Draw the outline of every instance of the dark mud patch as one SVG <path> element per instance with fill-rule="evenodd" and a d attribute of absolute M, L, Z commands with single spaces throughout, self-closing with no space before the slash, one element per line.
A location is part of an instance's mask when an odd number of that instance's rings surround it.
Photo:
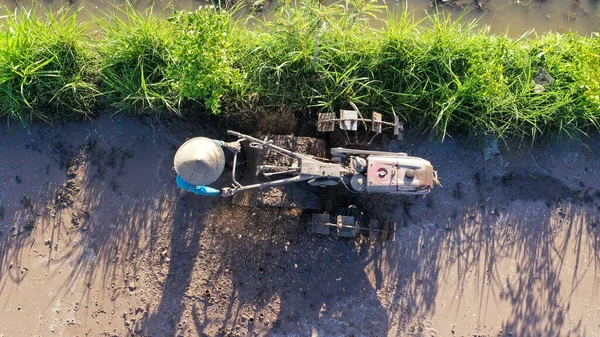
<path fill-rule="evenodd" d="M 457 182 L 453 191 L 453 197 L 460 200 L 463 196 L 463 189 L 462 184 L 461 182 Z"/>
<path fill-rule="evenodd" d="M 299 127 L 298 126 L 297 119 L 294 113 L 284 107 L 280 107 L 276 112 L 262 112 L 258 118 L 257 129 L 263 134 L 272 134 L 281 135 L 298 134 Z"/>
<path fill-rule="evenodd" d="M 26 221 L 23 227 L 23 228 L 26 232 L 30 232 L 34 230 L 36 226 L 36 222 L 34 219 L 30 219 Z"/>
<path fill-rule="evenodd" d="M 78 184 L 76 179 L 69 179 L 64 183 L 57 188 L 54 194 L 54 198 L 53 199 L 55 207 L 60 208 L 67 208 L 72 206 L 74 202 L 74 196 L 80 192 L 80 188 Z"/>
<path fill-rule="evenodd" d="M 91 214 L 88 210 L 84 208 L 83 210 L 79 211 L 72 212 L 71 219 L 71 224 L 72 224 L 74 228 L 78 228 L 87 220 L 91 217 Z"/>
<path fill-rule="evenodd" d="M 53 152 L 57 155 L 57 159 L 60 169 L 66 169 L 67 178 L 73 178 L 77 177 L 80 166 L 85 163 L 92 165 L 95 169 L 90 178 L 91 180 L 98 179 L 104 179 L 108 169 L 118 170 L 119 174 L 125 166 L 127 160 L 134 157 L 133 151 L 117 146 L 113 146 L 107 149 L 100 145 L 97 139 L 90 140 L 78 148 L 61 140 L 54 141 L 51 145 Z"/>
<path fill-rule="evenodd" d="M 77 171 L 81 165 L 85 162 L 85 155 L 82 153 L 78 153 L 80 154 L 75 155 L 69 162 L 66 173 L 68 178 L 75 178 L 77 175 Z"/>
<path fill-rule="evenodd" d="M 65 142 L 58 140 L 51 142 L 50 147 L 54 153 L 58 157 L 57 161 L 60 169 L 68 169 L 71 165 L 76 154 L 76 150 L 74 146 Z"/>
<path fill-rule="evenodd" d="M 96 169 L 91 175 L 90 180 L 99 179 L 104 179 L 108 168 L 118 171 L 117 175 L 121 174 L 122 170 L 125 166 L 127 159 L 133 158 L 133 152 L 122 148 L 113 146 L 108 150 L 99 145 L 98 140 L 91 140 L 77 148 L 60 140 L 52 143 L 51 147 L 54 153 L 59 156 L 57 160 L 60 168 L 66 170 L 67 181 L 60 185 L 54 192 L 52 198 L 52 206 L 58 209 L 62 209 L 72 207 L 76 196 L 81 190 L 80 182 L 78 178 L 82 165 L 89 164 Z M 115 179 L 111 179 L 111 187 L 113 191 L 117 189 L 118 185 Z M 80 219 L 74 216 L 74 226 L 78 228 Z"/>
<path fill-rule="evenodd" d="M 24 194 L 21 200 L 21 203 L 25 209 L 33 209 L 33 199 L 29 196 Z"/>
<path fill-rule="evenodd" d="M 493 178 L 496 186 L 501 186 L 500 193 L 506 193 L 515 199 L 527 201 L 556 201 L 560 199 L 572 197 L 574 193 L 572 190 L 559 180 L 550 176 L 544 175 L 534 175 L 522 173 L 510 172 L 502 176 Z"/>
<path fill-rule="evenodd" d="M 558 202 L 567 201 L 577 204 L 590 206 L 595 204 L 596 200 L 600 199 L 600 192 L 592 188 L 586 188 L 584 184 L 579 185 L 580 188 L 572 188 L 568 186 L 563 182 L 551 176 L 544 174 L 533 174 L 525 172 L 509 172 L 500 176 L 490 174 L 485 170 L 480 170 L 473 175 L 473 180 L 481 202 L 483 202 L 481 197 L 484 195 L 491 196 L 485 200 L 503 199 L 510 200 L 535 201 L 543 201 L 548 205 L 552 205 Z"/>
<path fill-rule="evenodd" d="M 128 150 L 117 146 L 113 146 L 107 149 L 99 145 L 97 140 L 92 140 L 86 144 L 84 149 L 89 163 L 95 167 L 96 171 L 90 179 L 104 179 L 107 173 L 107 169 L 119 170 L 119 175 L 125 166 L 127 159 L 131 159 L 134 155 L 133 151 Z"/>
<path fill-rule="evenodd" d="M 74 198 L 81 190 L 77 179 L 78 171 L 81 165 L 85 162 L 86 158 L 85 154 L 82 151 L 76 152 L 66 146 L 61 142 L 57 142 L 56 145 L 55 150 L 60 156 L 59 164 L 61 164 L 61 168 L 64 169 L 61 163 L 68 163 L 66 167 L 66 175 L 68 180 L 59 186 L 54 192 L 52 200 L 55 208 L 61 209 L 71 207 L 74 202 Z"/>

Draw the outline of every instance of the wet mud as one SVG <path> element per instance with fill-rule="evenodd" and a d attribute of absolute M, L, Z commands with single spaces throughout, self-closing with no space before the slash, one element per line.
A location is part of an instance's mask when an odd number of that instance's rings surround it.
<path fill-rule="evenodd" d="M 431 160 L 442 184 L 425 197 L 351 194 L 341 186 L 321 189 L 324 212 L 342 212 L 354 204 L 364 216 L 394 223 L 396 229 L 395 240 L 386 242 L 343 238 L 310 234 L 311 212 L 294 208 L 246 207 L 232 204 L 230 199 L 202 197 L 179 191 L 174 184 L 173 157 L 178 146 L 193 136 L 224 138 L 224 131 L 215 126 L 188 126 L 130 118 L 105 116 L 85 124 L 3 128 L 0 139 L 0 289 L 0 333 L 9 336 L 33 335 L 56 336 L 529 336 L 599 335 L 597 324 L 600 201 L 600 156 L 593 149 L 599 137 L 518 148 L 497 144 L 498 153 L 489 157 L 480 149 L 466 147 L 451 139 L 440 144 L 408 133 L 403 141 L 381 138 L 370 146 L 386 151 L 402 151 Z M 227 172 L 214 185 L 220 187 L 231 183 Z"/>

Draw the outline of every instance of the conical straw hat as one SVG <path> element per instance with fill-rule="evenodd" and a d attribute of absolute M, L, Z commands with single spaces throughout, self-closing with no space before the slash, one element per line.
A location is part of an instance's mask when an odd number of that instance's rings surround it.
<path fill-rule="evenodd" d="M 221 147 L 214 141 L 208 138 L 200 137 L 196 137 L 187 141 L 177 150 L 174 160 L 174 166 L 177 174 L 187 182 L 193 185 L 207 185 L 217 180 L 224 170 L 225 162 L 225 156 Z"/>

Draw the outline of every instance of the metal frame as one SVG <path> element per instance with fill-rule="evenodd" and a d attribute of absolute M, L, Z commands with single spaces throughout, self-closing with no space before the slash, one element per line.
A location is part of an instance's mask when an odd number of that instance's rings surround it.
<path fill-rule="evenodd" d="M 320 178 L 341 179 L 343 175 L 348 173 L 349 171 L 338 163 L 324 162 L 322 159 L 309 155 L 300 154 L 272 144 L 272 141 L 261 140 L 235 131 L 228 130 L 227 134 L 237 137 L 239 141 L 247 140 L 253 142 L 252 147 L 258 148 L 262 148 L 266 147 L 278 153 L 298 160 L 298 167 L 287 171 L 282 172 L 266 173 L 267 177 L 285 173 L 296 173 L 297 175 L 293 177 L 280 179 L 262 183 L 249 185 L 244 186 L 235 179 L 237 163 L 237 152 L 234 156 L 232 174 L 233 187 L 232 192 L 235 193 L 247 190 L 266 187 L 277 186 Z"/>
<path fill-rule="evenodd" d="M 318 113 L 317 130 L 320 132 L 331 132 L 335 130 L 335 124 L 338 123 L 341 130 L 352 131 L 356 131 L 357 129 L 358 122 L 366 122 L 371 124 L 371 131 L 377 134 L 382 133 L 383 129 L 383 126 L 388 126 L 393 127 L 395 136 L 399 139 L 402 139 L 402 133 L 404 130 L 404 123 L 399 121 L 399 117 L 394 114 L 394 122 L 386 122 L 382 120 L 382 114 L 376 112 L 372 112 L 372 119 L 362 118 L 357 110 L 340 110 L 340 118 L 337 118 L 335 113 Z"/>

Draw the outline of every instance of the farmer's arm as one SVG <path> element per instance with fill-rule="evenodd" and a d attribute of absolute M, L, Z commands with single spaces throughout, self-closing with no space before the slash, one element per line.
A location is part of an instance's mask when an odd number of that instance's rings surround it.
<path fill-rule="evenodd" d="M 214 140 L 218 145 L 229 150 L 233 152 L 238 152 L 241 150 L 241 146 L 239 142 L 226 142 L 219 140 Z"/>
<path fill-rule="evenodd" d="M 177 186 L 185 190 L 199 195 L 210 196 L 217 196 L 221 195 L 221 191 L 219 189 L 211 188 L 213 187 L 194 185 L 190 184 L 185 181 L 178 175 L 176 179 L 176 182 Z"/>
<path fill-rule="evenodd" d="M 195 186 L 195 191 L 193 191 L 193 193 L 206 196 L 217 196 L 221 195 L 221 190 L 206 186 Z"/>

